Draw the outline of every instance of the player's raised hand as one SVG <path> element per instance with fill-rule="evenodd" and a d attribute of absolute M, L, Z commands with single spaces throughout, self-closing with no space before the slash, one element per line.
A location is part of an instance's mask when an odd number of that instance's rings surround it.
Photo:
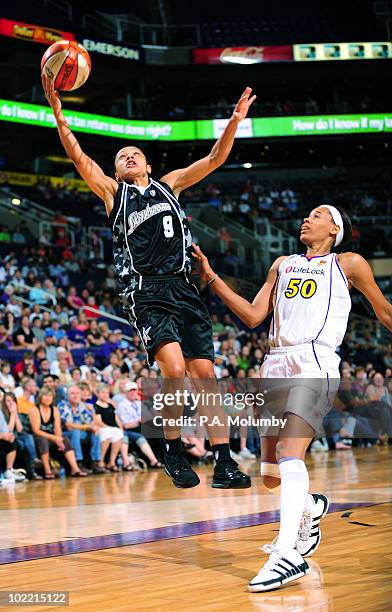
<path fill-rule="evenodd" d="M 54 82 L 46 75 L 42 72 L 41 77 L 42 83 L 46 99 L 47 99 L 50 106 L 55 114 L 60 112 L 62 108 L 61 102 L 58 93 L 54 88 Z"/>
<path fill-rule="evenodd" d="M 210 265 L 207 257 L 201 250 L 199 246 L 192 242 L 193 249 L 194 251 L 192 255 L 198 264 L 199 271 L 200 277 L 202 281 L 207 281 L 211 279 L 215 274 Z"/>
<path fill-rule="evenodd" d="M 257 96 L 255 95 L 251 96 L 252 92 L 252 88 L 247 87 L 244 91 L 236 105 L 233 112 L 233 118 L 239 122 L 246 118 L 249 109 L 252 104 Z"/>

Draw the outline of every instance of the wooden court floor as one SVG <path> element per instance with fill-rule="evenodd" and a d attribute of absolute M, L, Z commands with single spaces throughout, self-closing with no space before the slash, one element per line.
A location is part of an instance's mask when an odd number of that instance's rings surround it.
<path fill-rule="evenodd" d="M 392 611 L 392 446 L 307 455 L 312 492 L 325 492 L 333 503 L 322 524 L 322 542 L 316 554 L 310 559 L 311 571 L 308 576 L 282 589 L 262 594 L 252 594 L 247 591 L 247 583 L 264 562 L 265 556 L 259 547 L 272 541 L 278 530 L 278 498 L 264 491 L 257 475 L 258 461 L 243 464 L 253 477 L 253 488 L 243 491 L 219 491 L 210 488 L 211 468 L 198 468 L 202 483 L 197 488 L 185 491 L 176 489 L 162 472 L 94 476 L 84 480 L 62 480 L 28 483 L 0 489 L 0 591 L 69 591 L 70 597 L 69 610 L 92 611 L 162 610 L 166 612 L 177 611 L 222 610 L 374 612 Z M 28 606 L 27 610 L 56 610 L 55 606 Z"/>

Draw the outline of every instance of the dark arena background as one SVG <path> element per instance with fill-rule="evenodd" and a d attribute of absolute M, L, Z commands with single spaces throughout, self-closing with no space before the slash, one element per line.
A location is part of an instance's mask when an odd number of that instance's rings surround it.
<path fill-rule="evenodd" d="M 140 407 L 143 385 L 158 385 L 161 373 L 156 362 L 149 368 L 138 331 L 125 320 L 113 263 L 112 235 L 103 203 L 92 193 L 64 152 L 41 84 L 40 63 L 46 48 L 58 39 L 78 40 L 90 54 L 92 66 L 88 81 L 77 90 L 60 92 L 65 117 L 83 149 L 112 178 L 116 151 L 131 144 L 145 151 L 155 179 L 206 156 L 221 134 L 246 86 L 258 96 L 238 130 L 229 159 L 208 177 L 184 191 L 179 198 L 194 240 L 208 257 L 212 268 L 238 293 L 251 302 L 264 282 L 270 267 L 279 256 L 305 252 L 299 240 L 300 226 L 311 210 L 325 203 L 344 208 L 351 217 L 354 232 L 348 249 L 365 257 L 386 300 L 392 302 L 392 86 L 392 2 L 363 0 L 342 2 L 198 0 L 115 1 L 15 0 L 0 7 L 0 609 L 22 605 L 31 610 L 52 610 L 61 605 L 76 611 L 198 610 L 376 612 L 391 610 L 392 592 L 391 514 L 392 506 L 392 347 L 390 331 L 379 322 L 366 298 L 352 287 L 352 307 L 346 335 L 338 350 L 342 383 L 333 405 L 335 421 L 325 418 L 323 435 L 316 435 L 305 453 L 312 491 L 323 491 L 332 502 L 322 524 L 322 545 L 309 562 L 310 574 L 282 589 L 253 593 L 246 588 L 266 559 L 259 547 L 274 540 L 279 531 L 279 496 L 266 489 L 259 474 L 263 443 L 252 420 L 253 407 L 241 406 L 240 421 L 230 427 L 230 450 L 240 469 L 252 478 L 252 488 L 224 490 L 211 488 L 215 459 L 206 436 L 183 431 L 182 448 L 201 481 L 195 489 L 174 488 L 164 469 L 163 437 L 146 435 L 139 417 L 132 425 L 132 435 L 107 447 L 97 435 L 98 424 L 82 425 L 84 412 L 113 403 L 119 417 L 124 401 Z M 248 329 L 201 280 L 195 264 L 192 277 L 212 318 L 216 378 L 241 390 L 249 379 L 258 379 L 268 344 L 269 317 L 256 329 Z M 49 469 L 41 459 L 42 447 L 30 427 L 50 387 L 61 417 L 62 436 L 74 450 L 72 466 L 63 452 L 51 451 Z"/>

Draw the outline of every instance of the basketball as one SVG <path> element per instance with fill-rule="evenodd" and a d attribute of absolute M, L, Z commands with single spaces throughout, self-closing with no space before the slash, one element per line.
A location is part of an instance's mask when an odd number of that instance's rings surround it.
<path fill-rule="evenodd" d="M 91 62 L 89 54 L 83 46 L 75 41 L 61 40 L 51 45 L 43 55 L 41 63 L 41 72 L 43 72 L 53 81 L 55 90 L 63 90 L 68 91 L 75 90 L 82 86 L 86 81 L 91 71 Z"/>

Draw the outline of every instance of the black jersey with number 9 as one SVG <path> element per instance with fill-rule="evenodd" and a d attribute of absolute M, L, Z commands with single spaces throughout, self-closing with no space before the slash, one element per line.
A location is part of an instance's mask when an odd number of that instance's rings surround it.
<path fill-rule="evenodd" d="M 189 273 L 191 265 L 191 257 L 190 252 L 192 239 L 187 220 L 174 193 L 168 185 L 151 179 L 143 194 L 136 186 L 123 182 L 119 183 L 118 189 L 109 219 L 112 228 L 114 260 L 117 275 L 119 280 L 126 284 L 131 278 L 139 275 L 144 276 L 159 276 L 175 274 L 182 272 Z"/>

